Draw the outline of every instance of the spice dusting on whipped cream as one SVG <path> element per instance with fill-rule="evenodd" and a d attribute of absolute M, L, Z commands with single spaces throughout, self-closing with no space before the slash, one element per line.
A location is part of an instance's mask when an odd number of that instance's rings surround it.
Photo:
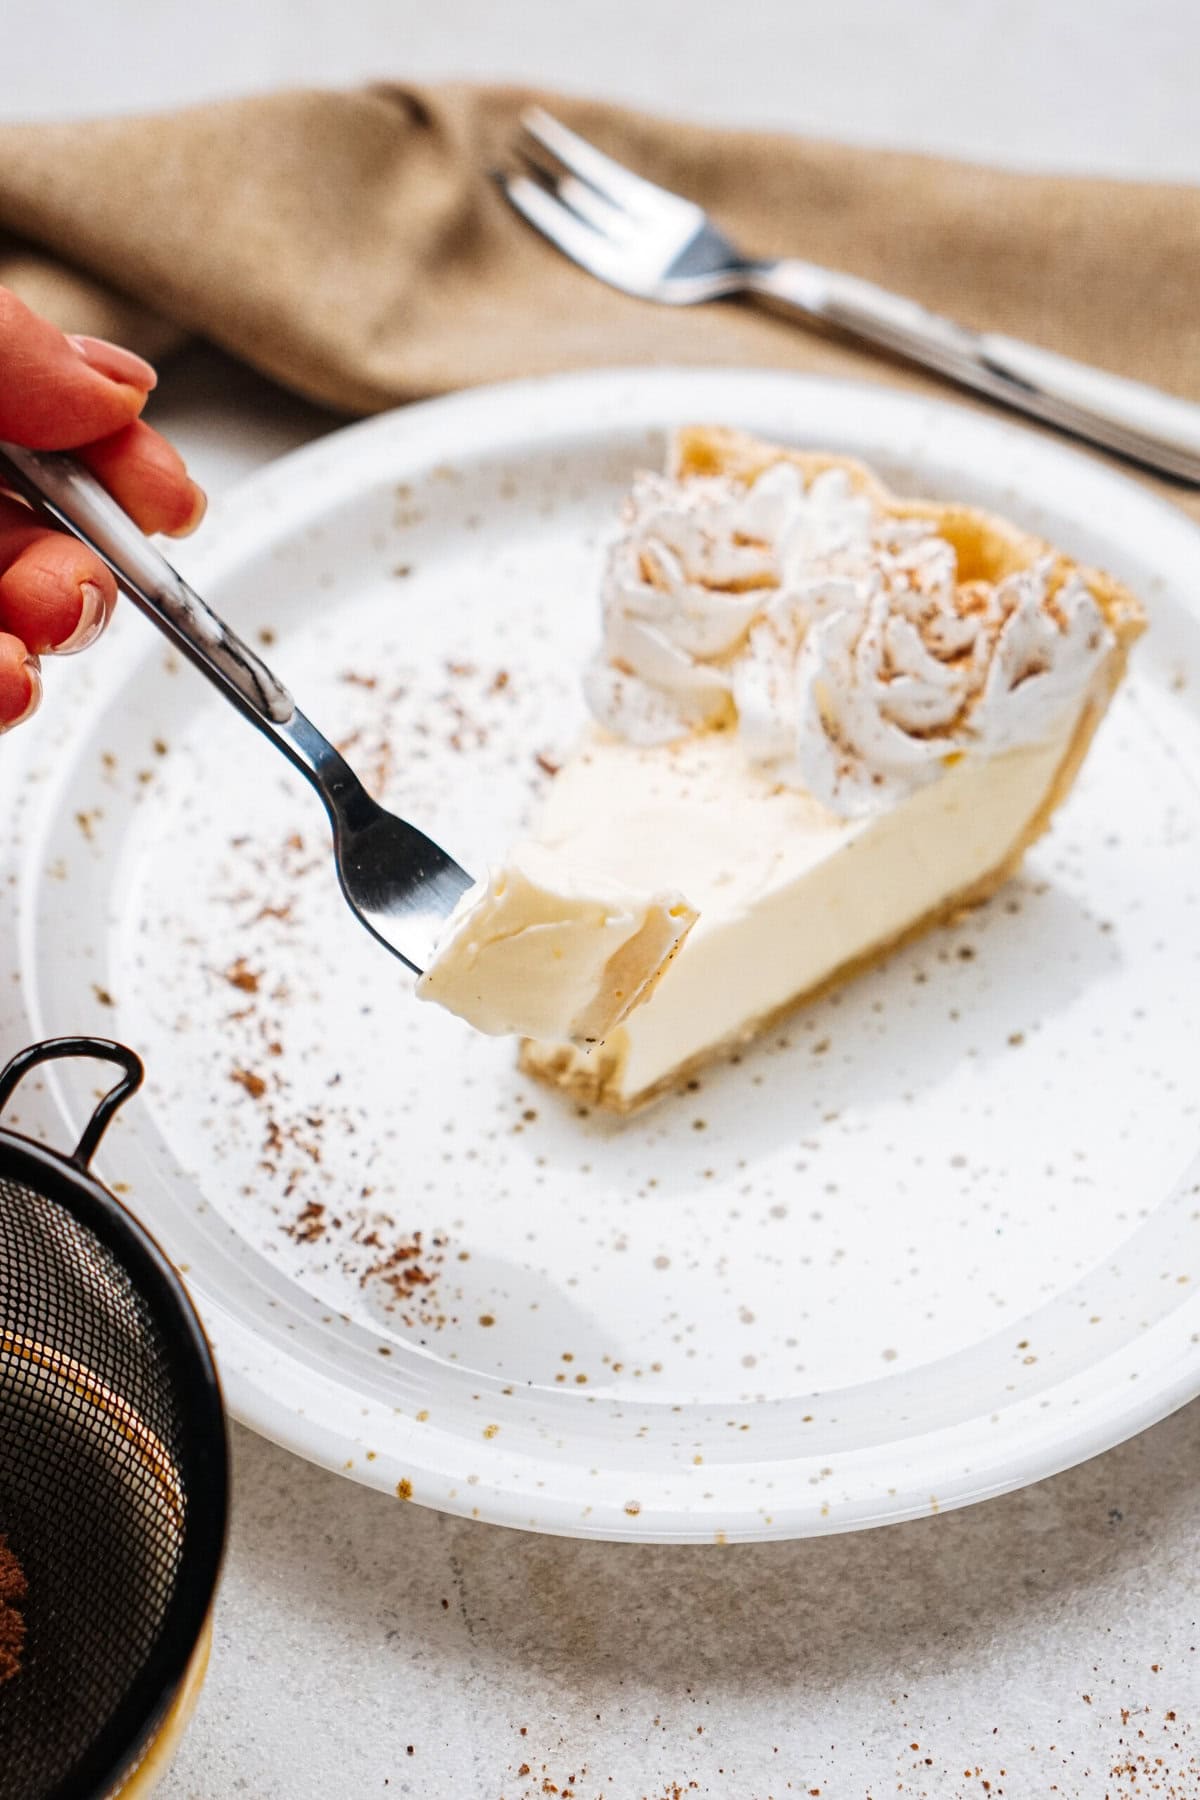
<path fill-rule="evenodd" d="M 601 726 L 636 745 L 667 744 L 702 729 L 736 729 L 748 759 L 785 786 L 805 791 L 841 817 L 856 817 L 886 809 L 957 762 L 1049 740 L 1079 707 L 1114 647 L 1113 633 L 1081 574 L 1048 553 L 995 579 L 972 578 L 934 520 L 899 516 L 853 485 L 846 468 L 827 469 L 808 480 L 795 464 L 780 460 L 747 480 L 731 475 L 639 476 L 627 505 L 623 533 L 609 554 L 603 588 L 603 646 L 584 677 L 587 700 Z"/>

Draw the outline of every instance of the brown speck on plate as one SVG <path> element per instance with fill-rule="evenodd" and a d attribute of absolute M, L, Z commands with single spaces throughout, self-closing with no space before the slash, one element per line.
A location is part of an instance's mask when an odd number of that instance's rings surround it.
<path fill-rule="evenodd" d="M 262 1077 L 247 1069 L 237 1068 L 231 1071 L 230 1079 L 243 1088 L 253 1099 L 260 1099 L 266 1092 L 266 1082 Z"/>
<path fill-rule="evenodd" d="M 230 985 L 243 992 L 250 993 L 257 993 L 259 989 L 260 976 L 250 969 L 243 958 L 239 957 L 224 973 L 224 978 Z"/>

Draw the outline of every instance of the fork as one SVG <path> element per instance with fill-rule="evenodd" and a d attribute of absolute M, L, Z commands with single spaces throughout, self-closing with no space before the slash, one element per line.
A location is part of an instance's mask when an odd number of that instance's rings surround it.
<path fill-rule="evenodd" d="M 65 454 L 37 452 L 0 442 L 0 485 L 20 494 L 58 526 L 99 554 L 125 593 L 152 622 L 307 779 L 321 796 L 332 827 L 336 870 L 345 900 L 366 930 L 418 974 L 427 967 L 439 928 L 473 880 L 448 854 L 415 827 L 383 809 L 370 797 L 344 758 L 297 707 L 290 693 L 259 657 L 207 606 L 83 465 Z"/>
<path fill-rule="evenodd" d="M 976 332 L 868 281 L 794 258 L 763 260 L 744 256 L 700 206 L 635 174 L 536 106 L 522 112 L 519 151 L 526 170 L 496 177 L 515 209 L 570 259 L 601 280 L 633 296 L 670 305 L 690 305 L 741 294 L 783 303 L 813 323 L 846 333 L 1164 474 L 1200 484 L 1200 406 L 1002 334 Z"/>

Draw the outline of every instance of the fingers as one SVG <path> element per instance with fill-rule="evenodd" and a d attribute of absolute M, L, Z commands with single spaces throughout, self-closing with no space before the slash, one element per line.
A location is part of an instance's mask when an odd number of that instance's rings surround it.
<path fill-rule="evenodd" d="M 71 340 L 33 312 L 8 290 L 0 287 L 0 438 L 41 449 L 72 449 L 119 431 L 139 416 L 153 382 L 153 372 L 140 359 L 93 339 Z"/>
<path fill-rule="evenodd" d="M 15 501 L 0 499 L 0 645 L 19 642 L 28 653 L 72 654 L 89 646 L 106 626 L 116 601 L 116 585 L 108 570 L 93 553 L 75 540 L 42 526 L 30 511 Z M 5 723 L 4 705 L 15 706 L 23 683 L 28 684 L 24 668 L 12 663 L 10 654 L 7 677 L 0 662 L 0 726 Z M 21 708 L 7 715 L 7 724 L 15 723 Z"/>
<path fill-rule="evenodd" d="M 178 537 L 193 532 L 204 516 L 206 501 L 202 490 L 188 477 L 184 463 L 171 444 L 139 419 L 116 433 L 79 450 L 81 457 L 146 534 L 159 532 Z"/>
<path fill-rule="evenodd" d="M 152 391 L 157 384 L 157 372 L 152 365 L 139 356 L 123 347 L 95 337 L 80 335 L 70 335 L 67 340 L 92 368 L 113 381 L 133 386 L 147 392 Z"/>
<path fill-rule="evenodd" d="M 36 657 L 31 657 L 24 643 L 15 637 L 0 632 L 0 733 L 22 723 L 36 711 L 41 699 L 41 679 Z"/>
<path fill-rule="evenodd" d="M 0 287 L 0 437 L 39 450 L 75 450 L 145 532 L 180 536 L 197 527 L 206 509 L 203 493 L 189 478 L 181 458 L 160 435 L 141 422 L 140 414 L 157 379 L 153 368 L 131 352 L 97 338 L 65 336 Z M 40 653 L 69 654 L 85 648 L 104 630 L 116 602 L 116 583 L 101 561 L 78 542 L 43 525 L 35 513 L 0 490 L 0 733 L 36 712 L 41 698 Z"/>
<path fill-rule="evenodd" d="M 151 365 L 123 348 L 92 337 L 67 337 L 34 313 L 8 290 L 0 287 L 0 436 L 35 449 L 75 449 L 145 532 L 181 536 L 197 527 L 207 504 L 199 487 L 189 479 L 181 459 L 165 440 L 138 418 L 157 377 Z"/>

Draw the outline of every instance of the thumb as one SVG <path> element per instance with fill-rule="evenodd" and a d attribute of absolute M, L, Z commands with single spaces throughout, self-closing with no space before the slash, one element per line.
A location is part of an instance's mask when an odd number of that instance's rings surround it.
<path fill-rule="evenodd" d="M 33 312 L 9 290 L 0 287 L 0 437 L 34 449 L 71 449 L 109 436 L 131 423 L 141 412 L 155 380 L 154 371 L 140 359 L 93 339 L 71 339 Z"/>

